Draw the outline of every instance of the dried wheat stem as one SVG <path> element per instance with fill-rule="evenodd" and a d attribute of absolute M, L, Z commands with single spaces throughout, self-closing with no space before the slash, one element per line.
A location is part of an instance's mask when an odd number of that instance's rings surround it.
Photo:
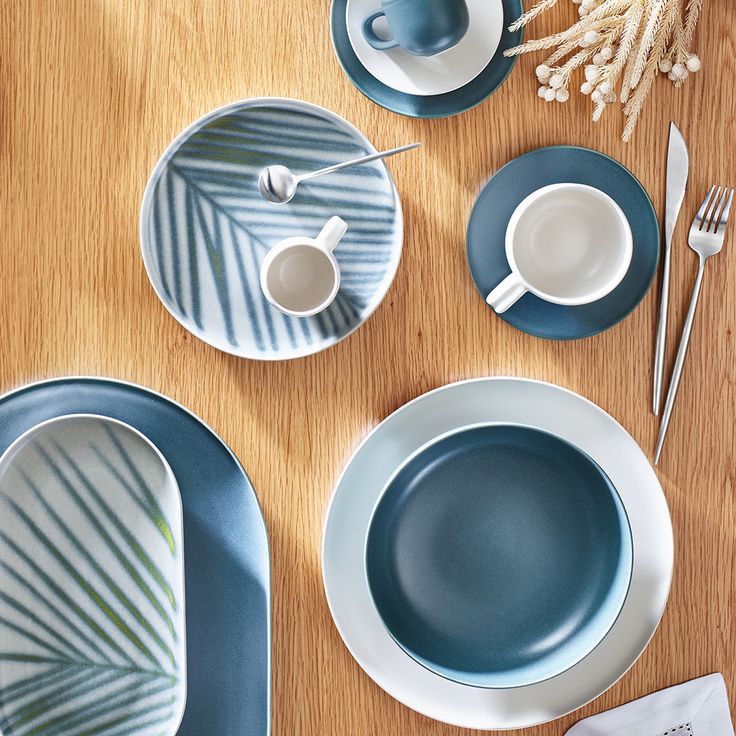
<path fill-rule="evenodd" d="M 620 98 L 621 103 L 627 102 L 631 92 L 631 87 L 630 82 L 636 60 L 638 49 L 641 43 L 642 35 L 638 35 L 632 47 L 631 52 L 625 64 L 621 87 Z"/>
<path fill-rule="evenodd" d="M 641 42 L 636 53 L 634 65 L 629 83 L 632 88 L 637 86 L 644 71 L 649 55 L 651 49 L 659 35 L 662 25 L 663 12 L 667 0 L 653 0 L 653 4 L 642 36 Z M 672 6 L 674 3 L 670 0 Z"/>
<path fill-rule="evenodd" d="M 616 55 L 606 71 L 604 78 L 614 84 L 617 80 L 630 56 L 635 44 L 643 15 L 644 9 L 642 0 L 637 0 L 630 8 L 627 15 L 619 46 Z"/>
<path fill-rule="evenodd" d="M 659 65 L 664 57 L 677 17 L 679 2 L 670 2 L 663 20 L 651 48 L 651 52 L 640 82 L 634 90 L 631 97 L 624 108 L 624 114 L 628 117 L 622 137 L 625 142 L 629 142 L 645 100 L 650 90 L 655 77 L 659 71 Z"/>
<path fill-rule="evenodd" d="M 521 16 L 513 23 L 509 27 L 509 31 L 514 32 L 525 26 L 540 14 L 552 8 L 557 2 L 557 0 L 540 0 L 532 8 Z"/>
<path fill-rule="evenodd" d="M 610 17 L 601 17 L 591 20 L 593 12 L 566 31 L 548 36 L 542 39 L 532 40 L 513 48 L 504 51 L 504 56 L 514 56 L 533 51 L 548 49 L 573 39 L 580 40 L 587 32 L 604 30 L 611 25 L 617 23 Z M 614 16 L 615 19 L 623 16 Z"/>
<path fill-rule="evenodd" d="M 684 46 L 689 50 L 692 44 L 693 39 L 699 16 L 702 5 L 702 0 L 689 0 L 687 7 L 684 34 Z"/>
<path fill-rule="evenodd" d="M 559 61 L 576 49 L 579 48 L 579 43 L 578 39 L 571 39 L 559 46 L 557 50 L 546 59 L 543 63 L 551 67 L 555 65 Z"/>

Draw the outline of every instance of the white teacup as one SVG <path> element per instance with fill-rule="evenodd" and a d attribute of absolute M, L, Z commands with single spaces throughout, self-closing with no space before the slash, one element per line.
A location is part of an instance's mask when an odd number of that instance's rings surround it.
<path fill-rule="evenodd" d="M 486 301 L 498 313 L 506 311 L 528 290 L 548 302 L 564 305 L 579 305 L 596 301 L 611 292 L 623 279 L 631 262 L 633 247 L 631 230 L 627 219 L 620 207 L 610 196 L 591 186 L 569 183 L 561 183 L 543 187 L 526 197 L 512 214 L 506 231 L 505 250 L 512 273 L 489 294 Z"/>
<path fill-rule="evenodd" d="M 340 268 L 333 251 L 347 230 L 347 225 L 340 217 L 332 217 L 316 238 L 294 237 L 282 241 L 271 248 L 264 259 L 260 274 L 261 287 L 268 301 L 279 310 L 292 316 L 303 317 L 312 316 L 326 309 L 336 297 L 340 284 Z"/>

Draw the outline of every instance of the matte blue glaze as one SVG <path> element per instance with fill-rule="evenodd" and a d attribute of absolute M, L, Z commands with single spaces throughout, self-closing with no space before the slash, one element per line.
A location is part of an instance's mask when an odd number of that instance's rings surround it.
<path fill-rule="evenodd" d="M 659 255 L 659 233 L 657 217 L 649 196 L 636 178 L 620 163 L 601 153 L 590 149 L 568 146 L 554 146 L 534 150 L 513 160 L 497 171 L 481 191 L 470 217 L 467 234 L 467 258 L 472 277 L 483 299 L 511 272 L 505 253 L 505 232 L 511 215 L 521 201 L 538 188 L 551 184 L 565 182 L 586 184 L 602 190 L 616 201 L 628 219 L 633 237 L 633 257 L 628 271 L 620 285 L 604 298 L 590 304 L 573 307 L 551 304 L 530 293 L 525 294 L 513 307 L 498 316 L 513 326 L 531 335 L 552 339 L 577 339 L 595 335 L 613 326 L 630 314 L 648 292 L 656 273 Z"/>
<path fill-rule="evenodd" d="M 360 62 L 351 45 L 346 26 L 346 12 L 347 0 L 333 0 L 331 11 L 331 29 L 333 42 L 339 62 L 354 85 L 367 97 L 382 107 L 403 115 L 421 118 L 439 118 L 458 114 L 472 108 L 494 92 L 504 81 L 516 62 L 516 57 L 503 57 L 503 51 L 520 43 L 524 33 L 520 30 L 512 34 L 507 27 L 523 13 L 522 0 L 492 0 L 502 2 L 504 15 L 504 28 L 498 49 L 488 65 L 477 77 L 458 89 L 444 94 L 428 96 L 410 95 L 396 90 L 384 84 L 371 75 Z"/>
<path fill-rule="evenodd" d="M 270 732 L 270 563 L 267 534 L 255 492 L 243 469 L 228 447 L 196 416 L 169 399 L 138 386 L 108 379 L 68 378 L 33 384 L 0 398 L 0 455 L 22 433 L 42 421 L 66 414 L 84 413 L 101 414 L 123 421 L 145 434 L 167 459 L 178 481 L 183 502 L 187 652 L 187 704 L 178 736 L 200 736 L 211 733 L 220 736 L 267 736 Z"/>
<path fill-rule="evenodd" d="M 363 34 L 370 45 L 379 50 L 385 50 L 400 46 L 408 53 L 421 56 L 432 56 L 449 49 L 457 44 L 467 32 L 469 25 L 469 13 L 465 0 L 383 0 L 381 9 L 368 15 L 363 25 Z M 385 16 L 393 37 L 387 40 L 380 38 L 373 28 L 373 23 L 381 16 Z"/>
<path fill-rule="evenodd" d="M 595 462 L 571 444 L 539 430 L 512 424 L 470 428 L 444 437 L 418 453 L 392 478 L 376 507 L 366 542 L 366 570 L 371 596 L 389 632 L 406 652 L 424 666 L 447 678 L 470 685 L 489 688 L 518 687 L 550 678 L 579 662 L 602 640 L 617 618 L 628 591 L 632 566 L 632 540 L 627 518 L 615 488 Z"/>

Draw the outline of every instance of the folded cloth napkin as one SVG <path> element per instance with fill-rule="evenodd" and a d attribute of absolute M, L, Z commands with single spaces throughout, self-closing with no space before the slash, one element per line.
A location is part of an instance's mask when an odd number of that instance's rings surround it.
<path fill-rule="evenodd" d="M 624 705 L 580 721 L 567 731 L 566 736 L 735 736 L 724 679 L 719 672 L 659 691 Z"/>

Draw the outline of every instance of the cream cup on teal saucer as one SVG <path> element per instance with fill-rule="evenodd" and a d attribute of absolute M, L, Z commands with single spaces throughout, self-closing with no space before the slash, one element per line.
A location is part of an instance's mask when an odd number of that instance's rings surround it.
<path fill-rule="evenodd" d="M 629 222 L 620 207 L 609 195 L 587 184 L 559 183 L 543 187 L 533 192 L 519 204 L 509 220 L 505 240 L 505 249 L 511 272 L 486 298 L 487 303 L 499 314 L 512 307 L 527 291 L 550 303 L 571 306 L 591 303 L 607 295 L 622 281 L 630 266 L 633 250 L 633 240 Z"/>

